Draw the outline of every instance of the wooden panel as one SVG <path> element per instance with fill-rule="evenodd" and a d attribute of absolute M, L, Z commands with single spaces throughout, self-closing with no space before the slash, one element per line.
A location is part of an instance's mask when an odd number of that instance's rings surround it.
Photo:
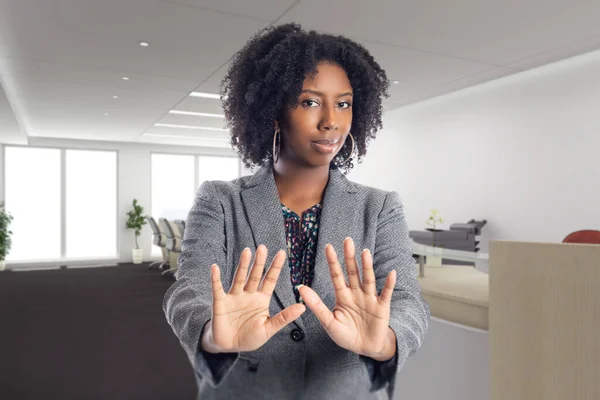
<path fill-rule="evenodd" d="M 448 321 L 484 330 L 488 330 L 488 275 L 470 266 L 458 265 L 445 265 L 441 267 L 425 266 L 425 277 L 418 277 L 422 288 L 423 297 L 430 307 L 432 316 Z"/>
<path fill-rule="evenodd" d="M 600 399 L 600 245 L 589 245 L 492 241 L 490 248 L 490 400 L 497 400 L 561 400 L 568 399 L 595 400 Z"/>

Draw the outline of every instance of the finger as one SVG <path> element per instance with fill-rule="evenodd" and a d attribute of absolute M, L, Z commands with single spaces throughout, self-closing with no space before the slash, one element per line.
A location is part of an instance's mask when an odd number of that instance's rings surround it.
<path fill-rule="evenodd" d="M 274 335 L 287 325 L 289 324 L 298 318 L 306 311 L 306 307 L 303 304 L 297 303 L 288 307 L 270 319 L 266 322 L 265 327 L 267 333 L 268 339 Z"/>
<path fill-rule="evenodd" d="M 275 287 L 283 265 L 286 259 L 287 254 L 284 250 L 280 250 L 275 256 L 264 278 L 262 283 L 261 292 L 265 293 L 266 295 L 271 296 L 273 292 Z"/>
<path fill-rule="evenodd" d="M 370 251 L 366 248 L 362 253 L 363 277 L 363 291 L 367 294 L 377 296 L 376 281 L 373 265 L 373 260 Z"/>
<path fill-rule="evenodd" d="M 243 291 L 252 254 L 251 250 L 249 248 L 245 248 L 241 253 L 237 269 L 234 278 L 232 286 L 229 293 L 235 294 L 239 294 L 243 292 Z"/>
<path fill-rule="evenodd" d="M 349 287 L 352 289 L 360 289 L 360 278 L 357 264 L 356 262 L 355 247 L 354 243 L 352 239 L 348 237 L 344 241 L 344 245 L 345 261 L 346 269 L 348 276 Z"/>
<path fill-rule="evenodd" d="M 226 294 L 223 289 L 222 283 L 220 277 L 220 271 L 219 267 L 214 263 L 211 267 L 211 280 L 213 299 L 213 304 L 214 306 L 219 303 L 219 301 L 223 299 Z"/>
<path fill-rule="evenodd" d="M 336 294 L 346 289 L 347 285 L 340 265 L 337 258 L 337 255 L 332 245 L 328 244 L 325 249 L 326 255 L 327 260 L 329 265 L 330 273 Z"/>
<path fill-rule="evenodd" d="M 391 302 L 392 297 L 396 281 L 396 270 L 392 270 L 388 275 L 386 281 L 384 288 L 383 288 L 379 297 L 380 303 L 387 304 Z"/>
<path fill-rule="evenodd" d="M 260 244 L 257 249 L 254 263 L 250 271 L 250 273 L 246 282 L 245 289 L 248 292 L 253 293 L 257 291 L 263 272 L 268 252 L 266 246 Z"/>
<path fill-rule="evenodd" d="M 333 314 L 322 301 L 315 291 L 311 288 L 307 286 L 299 285 L 299 290 L 303 300 L 306 305 L 315 315 L 320 322 L 323 327 L 327 329 L 334 320 L 335 319 Z"/>

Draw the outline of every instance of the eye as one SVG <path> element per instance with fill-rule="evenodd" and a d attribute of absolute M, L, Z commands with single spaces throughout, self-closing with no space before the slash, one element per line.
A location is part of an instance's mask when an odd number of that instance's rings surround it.
<path fill-rule="evenodd" d="M 318 105 L 318 103 L 314 100 L 310 100 L 310 99 L 302 102 L 303 105 L 307 105 L 309 107 L 314 107 L 314 105 Z"/>
<path fill-rule="evenodd" d="M 351 107 L 351 103 L 344 101 L 339 103 L 338 103 L 341 107 L 342 108 L 349 108 Z"/>

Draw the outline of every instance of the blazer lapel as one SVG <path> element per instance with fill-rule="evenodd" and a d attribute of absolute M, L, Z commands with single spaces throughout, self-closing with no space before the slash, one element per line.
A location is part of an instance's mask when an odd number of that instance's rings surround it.
<path fill-rule="evenodd" d="M 240 193 L 248 216 L 256 248 L 262 243 L 268 248 L 268 254 L 266 268 L 270 266 L 275 254 L 282 249 L 288 252 L 283 215 L 278 191 L 275 182 L 271 165 L 267 164 L 259 169 L 248 182 L 249 188 Z M 282 307 L 285 308 L 296 303 L 291 283 L 289 264 L 287 257 L 279 277 L 274 292 Z"/>
<path fill-rule="evenodd" d="M 330 243 L 334 248 L 341 264 L 344 265 L 343 240 L 350 235 L 356 242 L 355 232 L 348 229 L 354 225 L 347 220 L 355 218 L 356 212 L 356 202 L 353 194 L 357 192 L 356 188 L 341 172 L 337 167 L 332 167 L 328 183 L 324 195 L 320 220 L 315 263 L 314 277 L 312 288 L 331 311 L 335 303 L 335 295 L 325 251 L 325 246 Z"/>

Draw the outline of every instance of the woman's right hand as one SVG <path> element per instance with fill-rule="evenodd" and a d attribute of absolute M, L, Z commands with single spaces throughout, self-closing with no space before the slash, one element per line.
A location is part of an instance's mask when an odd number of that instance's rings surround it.
<path fill-rule="evenodd" d="M 273 317 L 269 316 L 269 306 L 271 298 L 283 265 L 286 259 L 286 253 L 282 250 L 276 254 L 269 269 L 261 283 L 262 276 L 268 252 L 266 246 L 260 245 L 257 249 L 254 263 L 248 276 L 249 265 L 252 257 L 252 251 L 247 248 L 242 252 L 231 288 L 228 293 L 224 292 L 221 280 L 219 267 L 214 263 L 211 268 L 211 276 L 213 295 L 213 307 L 212 318 L 202 339 L 202 344 L 205 351 L 227 353 L 254 351 L 262 346 L 274 335 L 284 327 L 302 315 L 306 308 L 303 304 L 293 304 Z"/>

